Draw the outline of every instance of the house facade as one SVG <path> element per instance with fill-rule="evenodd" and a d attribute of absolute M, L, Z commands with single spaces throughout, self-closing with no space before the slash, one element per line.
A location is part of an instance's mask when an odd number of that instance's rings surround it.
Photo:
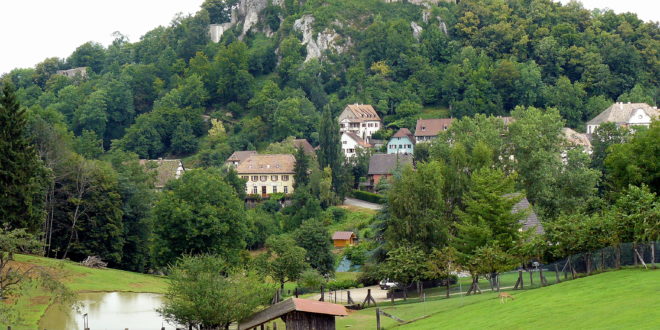
<path fill-rule="evenodd" d="M 246 193 L 249 195 L 257 195 L 263 197 L 267 197 L 274 193 L 280 193 L 289 194 L 293 193 L 294 173 L 295 159 L 293 155 L 287 154 L 270 154 L 262 155 L 256 154 L 247 158 L 238 165 L 236 169 L 238 176 L 246 181 Z"/>
<path fill-rule="evenodd" d="M 414 150 L 414 146 L 416 141 L 414 135 L 406 128 L 402 128 L 396 133 L 392 136 L 387 145 L 387 154 L 413 154 Z"/>
<path fill-rule="evenodd" d="M 350 132 L 342 132 L 341 138 L 342 150 L 346 159 L 348 159 L 355 156 L 358 148 L 371 148 L 372 146 L 359 137 L 356 133 Z"/>
<path fill-rule="evenodd" d="M 334 233 L 333 234 L 332 238 L 334 247 L 338 248 L 343 247 L 351 246 L 355 244 L 357 237 L 355 233 L 351 231 L 338 231 Z"/>
<path fill-rule="evenodd" d="M 439 133 L 447 130 L 451 125 L 454 119 L 452 118 L 439 118 L 435 119 L 419 119 L 416 124 L 416 127 L 414 136 L 417 143 L 422 142 L 429 142 L 437 137 Z"/>
<path fill-rule="evenodd" d="M 653 119 L 657 119 L 659 115 L 658 107 L 653 107 L 645 103 L 629 103 L 617 102 L 606 109 L 594 118 L 586 123 L 586 134 L 593 134 L 602 123 L 609 122 L 613 122 L 619 127 L 644 126 L 648 127 Z"/>
<path fill-rule="evenodd" d="M 400 166 L 413 163 L 413 156 L 410 154 L 375 154 L 371 156 L 369 163 L 369 167 L 367 175 L 367 181 L 364 186 L 369 190 L 373 191 L 374 187 L 379 184 L 382 180 L 386 180 L 390 178 L 395 170 Z"/>
<path fill-rule="evenodd" d="M 346 132 L 354 133 L 359 137 L 366 142 L 369 142 L 372 134 L 380 129 L 382 126 L 381 120 L 374 108 L 370 105 L 356 104 L 347 105 L 338 118 L 341 133 Z"/>
<path fill-rule="evenodd" d="M 78 77 L 85 78 L 87 77 L 87 67 L 79 67 L 75 68 L 66 70 L 58 70 L 55 74 L 65 76 L 70 78 L 74 78 Z"/>

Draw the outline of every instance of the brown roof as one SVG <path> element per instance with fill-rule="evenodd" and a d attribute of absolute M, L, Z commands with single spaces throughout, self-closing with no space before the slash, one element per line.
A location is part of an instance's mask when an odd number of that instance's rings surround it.
<path fill-rule="evenodd" d="M 241 321 L 239 325 L 239 329 L 248 329 L 253 328 L 281 317 L 293 311 L 336 316 L 347 316 L 348 314 L 345 307 L 341 305 L 313 300 L 294 298 L 288 299 L 273 305 L 261 311 L 254 314 L 245 320 Z"/>
<path fill-rule="evenodd" d="M 334 233 L 332 237 L 333 240 L 350 240 L 355 234 L 351 231 L 338 231 Z"/>
<path fill-rule="evenodd" d="M 253 155 L 257 154 L 257 151 L 235 151 L 227 160 L 227 162 L 231 162 L 235 161 L 239 162 L 239 163 Z"/>
<path fill-rule="evenodd" d="M 344 111 L 347 109 L 351 111 L 356 119 L 365 120 L 380 120 L 380 118 L 375 110 L 371 105 L 361 104 L 351 104 L 347 105 Z"/>
<path fill-rule="evenodd" d="M 572 129 L 568 128 L 562 128 L 562 132 L 569 143 L 576 146 L 582 146 L 588 149 L 592 147 L 591 143 L 587 135 L 583 133 L 579 133 Z"/>
<path fill-rule="evenodd" d="M 289 154 L 265 154 L 263 155 L 255 154 L 246 159 L 239 164 L 236 169 L 238 174 L 267 173 L 294 173 L 295 157 Z"/>
<path fill-rule="evenodd" d="M 621 102 L 613 104 L 587 123 L 587 125 L 597 125 L 606 122 L 613 122 L 619 124 L 624 124 L 628 123 L 632 115 L 634 115 L 635 110 L 642 109 L 650 118 L 657 118 L 659 115 L 659 111 L 655 108 L 645 103 L 624 103 Z"/>
<path fill-rule="evenodd" d="M 412 136 L 412 134 L 409 129 L 405 128 L 402 128 L 398 130 L 392 137 L 408 137 Z"/>
<path fill-rule="evenodd" d="M 293 145 L 294 145 L 296 149 L 302 147 L 305 153 L 309 155 L 311 155 L 315 154 L 315 151 L 313 146 L 305 139 L 296 139 L 293 141 Z"/>
<path fill-rule="evenodd" d="M 356 133 L 346 131 L 348 132 L 344 132 L 341 134 L 345 134 L 354 140 L 359 145 L 364 148 L 372 148 L 373 146 L 365 141 L 356 134 Z"/>
<path fill-rule="evenodd" d="M 155 188 L 162 188 L 171 180 L 177 179 L 186 171 L 180 159 L 164 159 L 152 160 L 140 159 L 139 164 L 145 166 L 148 171 L 156 171 L 156 180 L 154 184 Z"/>
<path fill-rule="evenodd" d="M 399 164 L 412 164 L 413 159 L 412 155 L 402 154 L 375 154 L 370 157 L 368 175 L 386 174 L 390 174 L 396 169 Z"/>
<path fill-rule="evenodd" d="M 438 118 L 436 119 L 419 119 L 417 122 L 415 132 L 415 136 L 437 136 L 440 132 L 445 130 L 449 128 L 453 122 L 454 118 Z"/>

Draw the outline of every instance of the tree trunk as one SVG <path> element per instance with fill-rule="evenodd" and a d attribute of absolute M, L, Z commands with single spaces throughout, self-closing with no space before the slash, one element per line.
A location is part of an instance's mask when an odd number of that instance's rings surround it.
<path fill-rule="evenodd" d="M 448 276 L 445 281 L 446 289 L 446 298 L 450 298 L 450 277 Z"/>
<path fill-rule="evenodd" d="M 497 292 L 500 292 L 500 280 L 499 273 L 497 273 L 496 276 L 496 284 Z"/>
<path fill-rule="evenodd" d="M 407 301 L 407 289 L 408 285 L 406 285 L 408 284 L 404 285 L 403 294 L 404 301 Z"/>

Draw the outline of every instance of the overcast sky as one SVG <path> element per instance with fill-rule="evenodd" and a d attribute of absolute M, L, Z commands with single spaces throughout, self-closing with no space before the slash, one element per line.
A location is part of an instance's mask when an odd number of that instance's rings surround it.
<path fill-rule="evenodd" d="M 0 75 L 18 67 L 31 67 L 49 57 L 66 58 L 80 45 L 88 41 L 101 42 L 105 47 L 113 40 L 112 33 L 118 31 L 129 37 L 132 42 L 138 41 L 143 34 L 160 25 L 168 25 L 176 13 L 193 13 L 198 10 L 203 0 L 118 0 L 108 1 L 86 0 L 0 0 L 0 36 Z M 582 0 L 586 8 L 607 7 L 619 13 L 628 11 L 637 13 L 644 20 L 660 21 L 660 0 Z M 569 0 L 561 0 L 564 4 Z"/>

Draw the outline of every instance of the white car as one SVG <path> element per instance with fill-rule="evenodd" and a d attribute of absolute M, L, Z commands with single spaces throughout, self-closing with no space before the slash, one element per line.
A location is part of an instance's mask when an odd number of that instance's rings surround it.
<path fill-rule="evenodd" d="M 389 279 L 384 279 L 380 281 L 379 285 L 382 290 L 387 290 L 391 288 L 395 288 L 395 287 L 399 286 L 399 283 L 392 281 Z"/>

